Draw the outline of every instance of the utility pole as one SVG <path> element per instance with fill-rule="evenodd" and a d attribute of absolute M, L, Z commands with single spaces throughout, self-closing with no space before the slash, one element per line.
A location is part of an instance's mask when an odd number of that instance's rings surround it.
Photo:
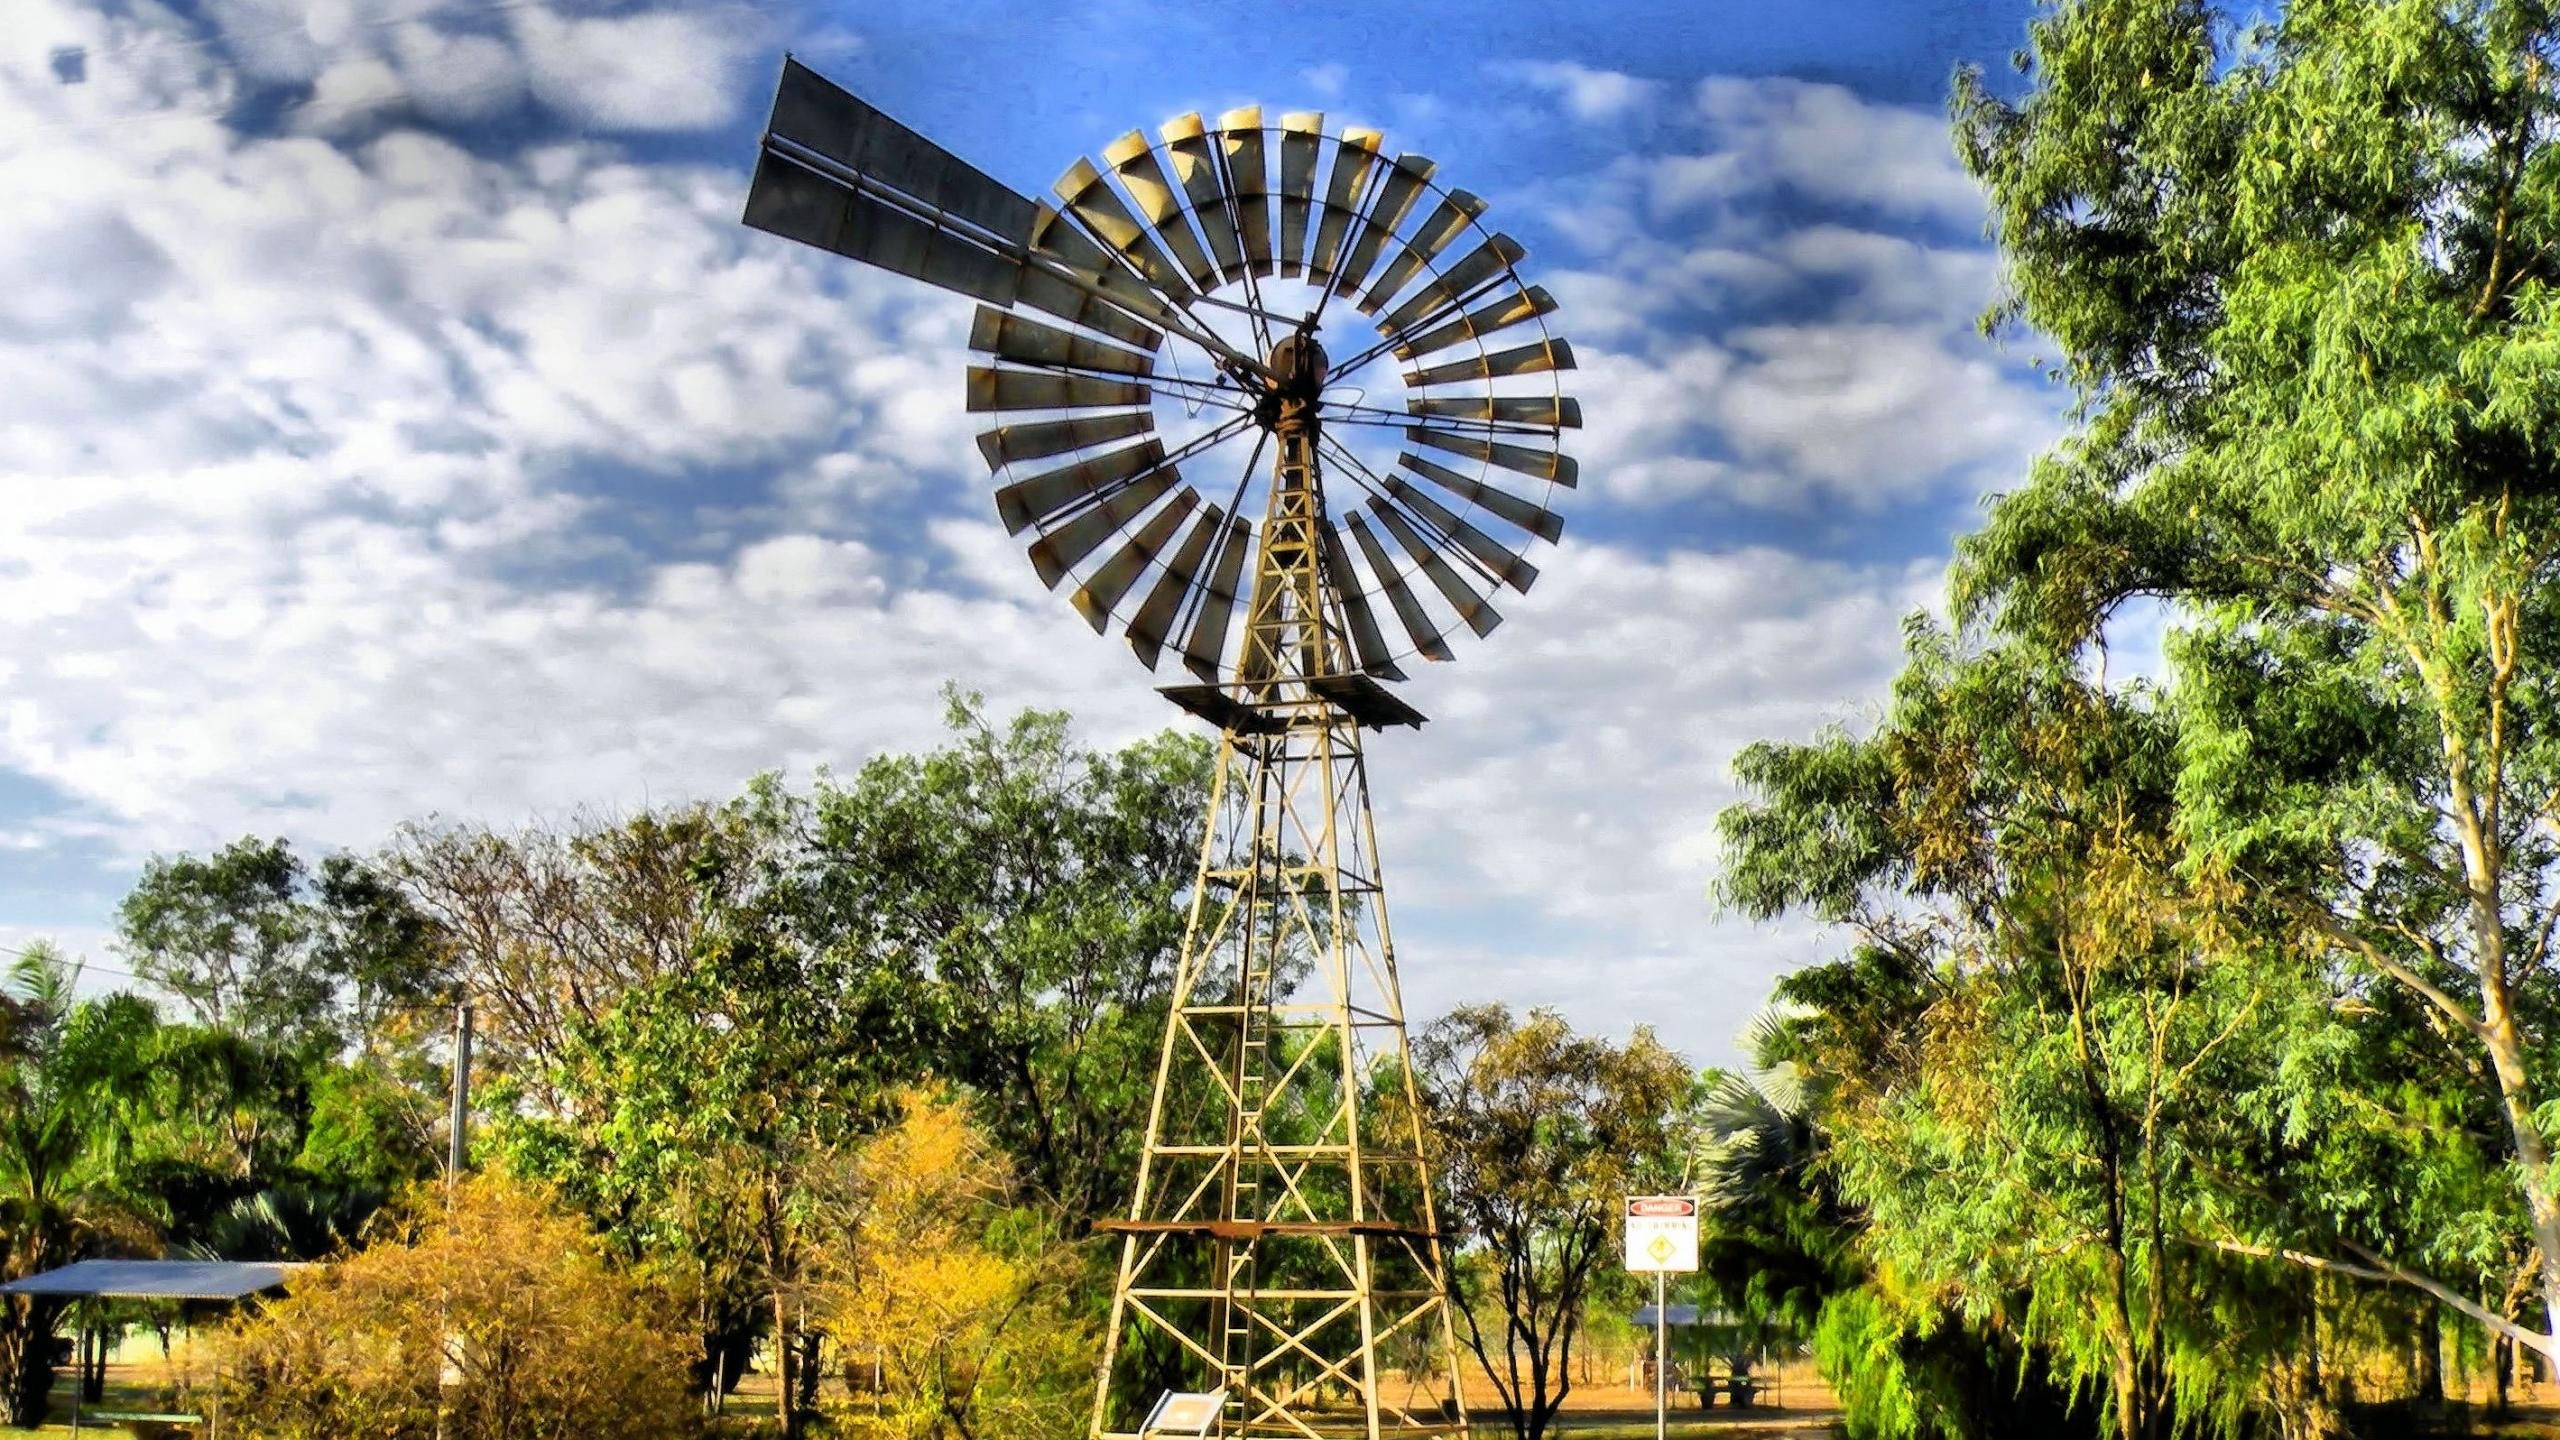
<path fill-rule="evenodd" d="M 469 1107 L 469 1081 L 472 1057 L 473 1010 L 467 999 L 457 1001 L 454 1027 L 451 1103 L 449 1120 L 448 1193 L 449 1214 L 457 1196 L 466 1163 Z M 446 1351 L 439 1369 L 439 1385 L 434 1432 L 437 1440 L 446 1440 L 450 1433 L 447 1420 L 447 1395 L 460 1378 L 452 1356 L 457 1337 L 447 1331 L 445 1342 Z"/>
<path fill-rule="evenodd" d="M 472 1060 L 473 1009 L 466 999 L 457 1004 L 453 1045 L 453 1060 L 448 1169 L 449 1184 L 457 1186 L 466 1166 L 470 1075 Z"/>

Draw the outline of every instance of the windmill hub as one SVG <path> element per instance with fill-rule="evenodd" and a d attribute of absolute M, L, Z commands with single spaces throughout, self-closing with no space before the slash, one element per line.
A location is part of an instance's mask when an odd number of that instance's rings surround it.
<path fill-rule="evenodd" d="M 1268 367 L 1275 378 L 1257 414 L 1265 428 L 1280 430 L 1300 429 L 1312 423 L 1328 372 L 1328 357 L 1323 347 L 1312 335 L 1293 333 L 1281 339 L 1270 351 Z"/>

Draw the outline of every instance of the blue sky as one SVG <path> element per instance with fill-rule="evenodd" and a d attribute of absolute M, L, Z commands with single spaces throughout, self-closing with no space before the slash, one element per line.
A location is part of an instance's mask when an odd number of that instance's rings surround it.
<path fill-rule="evenodd" d="M 1867 715 L 1892 671 L 1900 616 L 1938 601 L 1951 539 L 2059 428 L 2059 403 L 2029 364 L 1971 332 L 1997 281 L 1977 194 L 1948 149 L 1942 99 L 1959 62 L 2003 72 L 2029 12 L 2022 4 L 1170 5 L 531 0 L 16 0 L 0 59 L 0 486 L 0 946 L 52 934 L 111 966 L 110 912 L 144 856 L 281 833 L 311 853 L 375 845 L 405 817 L 519 821 L 731 793 L 758 770 L 798 773 L 935 741 L 943 680 L 979 686 L 997 706 L 1064 705 L 1104 744 L 1179 721 L 1140 670 L 1042 589 L 993 518 L 959 398 L 968 305 L 747 231 L 735 222 L 776 65 L 786 48 L 1029 194 L 1126 129 L 1252 101 L 1378 127 L 1484 198 L 1562 304 L 1588 418 L 1565 540 L 1503 630 L 1405 687 L 1434 724 L 1379 740 L 1371 758 L 1413 1010 L 1484 997 L 1557 1006 L 1593 1029 L 1651 1023 L 1698 1059 L 1720 1058 L 1778 971 L 1822 953 L 1823 936 L 1719 918 L 1704 899 L 1733 750 Z"/>

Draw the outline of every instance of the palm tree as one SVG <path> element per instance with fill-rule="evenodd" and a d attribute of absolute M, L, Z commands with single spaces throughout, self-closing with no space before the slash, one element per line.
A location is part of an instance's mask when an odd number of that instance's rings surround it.
<path fill-rule="evenodd" d="M 48 943 L 36 942 L 14 957 L 0 986 L 5 1002 L 5 1037 L 0 1037 L 0 1278 L 21 1279 L 117 1243 L 148 1240 L 150 1203 L 125 1183 L 126 1132 L 122 1103 L 144 1079 L 144 1056 L 159 1019 L 146 1002 L 124 994 L 87 1002 L 74 998 L 79 968 Z M 12 1296 L 0 1310 L 0 1408 L 13 1426 L 39 1423 L 54 1374 L 53 1341 L 64 1303 L 52 1297 Z"/>
<path fill-rule="evenodd" d="M 1742 1205 L 1771 1185 L 1793 1177 L 1814 1155 L 1813 1097 L 1806 1077 L 1795 1061 L 1779 1059 L 1792 1011 L 1770 1006 L 1753 1017 L 1742 1039 L 1742 1048 L 1754 1058 L 1749 1070 L 1716 1072 L 1708 1083 L 1699 1123 L 1704 1140 L 1698 1168 L 1701 1194 L 1712 1209 Z"/>
<path fill-rule="evenodd" d="M 212 1218 L 198 1238 L 176 1245 L 171 1253 L 204 1260 L 319 1261 L 353 1249 L 368 1223 L 387 1203 L 390 1193 L 378 1187 L 283 1184 L 240 1197 Z"/>
<path fill-rule="evenodd" d="M 1820 1142 L 1816 1083 L 1790 1055 L 1790 1028 L 1801 1012 L 1773 1006 L 1754 1016 L 1739 1046 L 1753 1063 L 1746 1070 L 1710 1072 L 1699 1110 L 1698 1190 L 1710 1217 L 1701 1256 L 1704 1283 L 1740 1320 L 1741 1339 L 1752 1348 L 1791 1347 L 1809 1340 L 1825 1300 L 1860 1278 L 1846 1241 L 1852 1227 L 1819 1164 Z"/>

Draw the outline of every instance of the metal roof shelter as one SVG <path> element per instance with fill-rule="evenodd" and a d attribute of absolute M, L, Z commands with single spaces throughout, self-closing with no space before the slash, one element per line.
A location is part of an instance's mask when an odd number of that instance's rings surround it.
<path fill-rule="evenodd" d="M 1729 1327 L 1739 1323 L 1736 1316 L 1722 1310 L 1711 1310 L 1701 1314 L 1698 1305 L 1673 1302 L 1667 1306 L 1669 1326 L 1675 1330 L 1694 1326 Z M 1658 1322 L 1656 1307 L 1644 1304 L 1629 1318 L 1636 1328 L 1652 1330 Z"/>
<path fill-rule="evenodd" d="M 0 1293 L 79 1299 L 153 1299 L 216 1302 L 235 1302 L 285 1285 L 295 1273 L 313 1267 L 292 1263 L 182 1260 L 86 1260 L 1 1285 Z M 209 1417 L 180 1413 L 91 1411 L 86 1408 L 89 1386 L 89 1331 L 82 1331 L 81 1372 L 73 1386 L 72 1433 L 81 1433 L 87 1420 L 122 1421 L 149 1420 L 200 1424 Z M 100 1336 L 96 1356 L 100 1382 L 104 1373 L 104 1336 Z M 220 1435 L 219 1413 L 210 1417 L 214 1435 Z"/>
<path fill-rule="evenodd" d="M 82 1298 L 234 1301 L 281 1286 L 305 1265 L 266 1262 L 156 1260 L 86 1260 L 1 1285 L 0 1293 Z"/>

